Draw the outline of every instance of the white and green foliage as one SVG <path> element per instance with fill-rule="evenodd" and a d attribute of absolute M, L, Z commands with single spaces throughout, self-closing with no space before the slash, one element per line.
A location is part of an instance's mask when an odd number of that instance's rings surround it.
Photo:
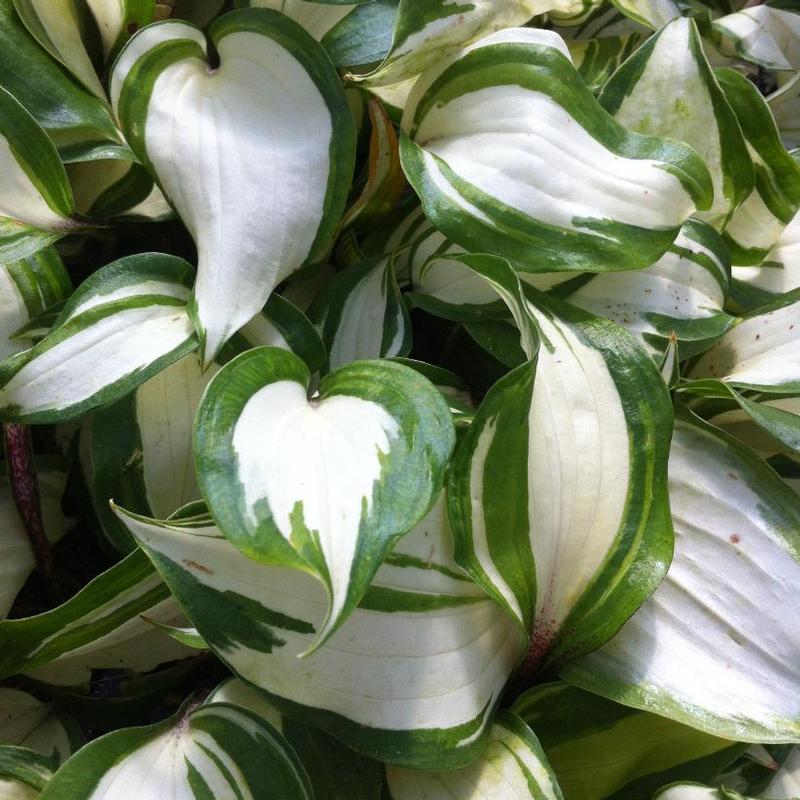
<path fill-rule="evenodd" d="M 65 763 L 45 788 L 40 798 L 60 800 L 147 800 L 169 792 L 172 797 L 199 800 L 228 797 L 260 797 L 281 800 L 303 800 L 312 796 L 308 778 L 296 755 L 274 728 L 258 716 L 241 708 L 223 702 L 182 709 L 176 717 L 146 728 L 132 728 L 116 731 L 92 742 Z"/>
<path fill-rule="evenodd" d="M 265 565 L 244 556 L 221 535 L 207 516 L 159 523 L 119 511 L 137 541 L 144 547 L 208 645 L 244 679 L 268 692 L 276 705 L 302 721 L 333 733 L 349 746 L 387 761 L 424 769 L 448 769 L 468 763 L 481 751 L 495 704 L 521 653 L 521 636 L 503 610 L 457 569 L 444 505 L 441 499 L 423 521 L 398 543 L 377 574 L 360 604 L 330 639 L 298 663 L 297 656 L 309 651 L 326 620 L 328 600 L 321 584 L 301 571 Z"/>
<path fill-rule="evenodd" d="M 419 195 L 428 218 L 451 239 L 474 252 L 492 252 L 509 258 L 516 267 L 528 271 L 635 269 L 646 266 L 665 252 L 690 214 L 710 206 L 713 193 L 708 170 L 698 155 L 685 144 L 630 132 L 612 119 L 598 104 L 573 67 L 563 40 L 552 32 L 529 29 L 514 29 L 491 35 L 425 72 L 414 86 L 403 114 L 401 157 L 406 174 Z M 523 147 L 529 140 L 538 142 L 535 148 Z"/>
<path fill-rule="evenodd" d="M 5 447 L 0 485 L 0 800 L 798 800 L 800 732 L 800 164 L 800 15 L 792 0 L 763 4 L 693 0 L 0 0 L 0 419 Z"/>
<path fill-rule="evenodd" d="M 0 406 L 4 419 L 31 422 L 59 421 L 72 418 L 125 395 L 156 372 L 196 348 L 197 342 L 187 308 L 193 275 L 191 267 L 182 259 L 159 254 L 142 254 L 121 259 L 97 272 L 84 282 L 69 299 L 47 335 L 33 347 L 5 361 L 0 370 Z"/>
<path fill-rule="evenodd" d="M 679 18 L 669 23 L 644 43 L 611 77 L 602 90 L 599 100 L 602 106 L 627 128 L 645 134 L 671 137 L 689 143 L 703 159 L 711 174 L 714 196 L 713 205 L 700 216 L 713 224 L 722 226 L 752 190 L 753 172 L 744 139 L 734 114 L 705 57 L 695 23 L 691 19 Z"/>
<path fill-rule="evenodd" d="M 412 369 L 389 361 L 354 361 L 326 375 L 310 400 L 307 395 L 311 376 L 305 363 L 292 353 L 271 346 L 248 350 L 225 366 L 211 381 L 197 412 L 195 444 L 199 485 L 223 533 L 246 555 L 264 562 L 301 569 L 317 576 L 325 586 L 331 604 L 325 624 L 318 632 L 317 646 L 337 628 L 364 594 L 377 569 L 394 542 L 422 518 L 439 494 L 446 464 L 455 442 L 449 408 L 436 388 Z M 277 451 L 287 453 L 281 464 L 269 456 Z"/>
<path fill-rule="evenodd" d="M 524 693 L 515 701 L 512 710 L 536 731 L 548 759 L 559 778 L 565 796 L 577 800 L 611 797 L 621 800 L 648 797 L 657 789 L 675 779 L 708 781 L 742 752 L 744 746 L 691 728 L 659 715 L 619 704 L 561 682 L 543 684 Z"/>
<path fill-rule="evenodd" d="M 174 20 L 145 28 L 132 38 L 115 62 L 110 85 L 112 103 L 134 151 L 150 169 L 196 240 L 199 255 L 198 276 L 191 307 L 207 367 L 230 336 L 260 310 L 277 284 L 308 260 L 324 256 L 341 214 L 352 175 L 353 125 L 340 82 L 322 50 L 300 27 L 285 16 L 265 9 L 244 9 L 219 18 L 208 32 L 220 62 L 217 69 L 208 68 L 206 36 L 193 26 Z M 272 157 L 264 159 L 259 152 L 267 141 Z"/>
<path fill-rule="evenodd" d="M 796 740 L 799 727 L 798 676 L 794 666 L 800 644 L 791 632 L 792 606 L 799 594 L 785 592 L 800 576 L 800 500 L 761 460 L 745 447 L 689 417 L 677 420 L 670 457 L 670 501 L 676 535 L 675 556 L 665 579 L 653 595 L 607 645 L 567 668 L 564 674 L 569 681 L 607 697 L 653 711 L 717 735 L 741 741 L 780 742 Z"/>

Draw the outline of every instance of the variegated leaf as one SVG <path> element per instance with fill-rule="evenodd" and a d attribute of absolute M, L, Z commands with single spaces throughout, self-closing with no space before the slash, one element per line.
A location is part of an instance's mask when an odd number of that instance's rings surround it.
<path fill-rule="evenodd" d="M 117 140 L 117 132 L 110 115 L 110 110 L 100 98 L 83 89 L 56 61 L 52 59 L 27 30 L 15 12 L 13 0 L 0 0 L 0 86 L 14 95 L 33 116 L 39 124 L 57 140 L 72 143 L 76 140 L 96 139 Z"/>
<path fill-rule="evenodd" d="M 229 337 L 263 307 L 274 287 L 308 260 L 323 255 L 337 226 L 352 177 L 354 136 L 352 120 L 339 79 L 321 47 L 296 23 L 280 13 L 266 9 L 241 9 L 216 19 L 208 32 L 221 61 L 218 68 L 208 69 L 206 37 L 197 28 L 175 20 L 147 27 L 131 39 L 115 62 L 111 78 L 111 99 L 132 148 L 153 173 L 193 236 L 198 248 L 198 276 L 191 305 L 205 367 L 209 365 Z M 264 143 L 269 142 L 271 157 L 263 158 Z"/>
<path fill-rule="evenodd" d="M 177 605 L 145 556 L 137 551 L 95 578 L 72 598 L 60 606 L 37 616 L 0 621 L 0 676 L 5 677 L 23 672 L 47 683 L 75 686 L 89 682 L 92 669 L 121 668 L 146 672 L 165 662 L 193 655 L 194 651 L 181 646 L 139 618 L 140 613 L 169 624 L 179 624 L 183 618 Z"/>
<path fill-rule="evenodd" d="M 711 226 L 690 219 L 684 226 L 670 249 L 652 266 L 637 271 L 604 273 L 593 276 L 573 293 L 563 292 L 570 303 L 598 315 L 611 319 L 642 339 L 651 352 L 662 353 L 672 333 L 680 344 L 682 359 L 706 348 L 709 343 L 723 335 L 734 323 L 734 319 L 723 311 L 730 279 L 730 266 L 728 252 L 720 235 Z"/>
<path fill-rule="evenodd" d="M 184 708 L 174 717 L 152 726 L 117 730 L 91 742 L 63 765 L 45 787 L 40 800 L 149 800 L 169 792 L 173 800 L 208 800 L 212 798 L 268 798 L 276 800 L 314 800 L 306 773 L 297 756 L 285 740 L 269 723 L 243 708 L 220 703 Z"/>
<path fill-rule="evenodd" d="M 383 791 L 385 780 L 385 768 L 381 763 L 357 753 L 327 734 L 286 717 L 266 698 L 265 694 L 236 678 L 232 678 L 219 685 L 206 699 L 206 703 L 227 703 L 245 708 L 266 720 L 285 737 L 296 753 L 306 770 L 316 799 L 335 800 L 386 800 Z"/>
<path fill-rule="evenodd" d="M 735 282 L 765 298 L 765 302 L 775 295 L 783 294 L 800 288 L 800 213 L 797 213 L 782 231 L 773 247 L 761 263 L 757 266 L 746 267 L 734 266 L 732 272 Z"/>
<path fill-rule="evenodd" d="M 599 97 L 600 104 L 623 126 L 639 133 L 674 138 L 687 143 L 702 157 L 711 174 L 714 190 L 713 205 L 698 216 L 720 228 L 752 190 L 754 177 L 747 146 L 734 114 L 705 57 L 695 21 L 681 17 L 672 21 L 647 40 L 611 77 Z"/>
<path fill-rule="evenodd" d="M 387 56 L 376 69 L 365 74 L 350 77 L 364 81 L 370 86 L 383 86 L 400 83 L 417 75 L 464 46 L 496 31 L 524 24 L 536 15 L 545 13 L 557 4 L 554 0 L 474 0 L 470 3 L 452 2 L 448 0 L 434 0 L 421 4 L 415 0 L 400 0 L 395 20 L 391 45 Z"/>
<path fill-rule="evenodd" d="M 324 43 L 325 36 L 361 4 L 365 0 L 359 0 L 355 2 L 344 2 L 337 0 L 331 2 L 308 0 L 234 0 L 234 6 L 240 8 L 265 8 L 279 11 L 289 17 L 300 25 L 315 39 Z"/>
<path fill-rule="evenodd" d="M 672 552 L 672 535 L 665 481 L 672 413 L 668 392 L 654 362 L 639 344 L 616 325 L 538 294 L 524 308 L 540 332 L 538 363 L 526 362 L 498 381 L 486 395 L 454 458 L 449 480 L 449 511 L 457 542 L 457 561 L 510 612 L 531 638 L 522 674 L 529 677 L 542 669 L 551 669 L 595 648 L 611 637 L 653 590 L 666 571 Z"/>
<path fill-rule="evenodd" d="M 800 499 L 752 451 L 701 422 L 684 416 L 677 421 L 670 456 L 670 502 L 676 535 L 675 555 L 666 577 L 650 598 L 607 645 L 563 670 L 562 675 L 571 683 L 630 706 L 650 710 L 718 736 L 749 742 L 795 742 L 800 734 L 800 678 L 795 668 L 800 652 L 800 637 L 794 621 L 800 609 L 800 595 L 790 590 L 800 578 Z"/>
<path fill-rule="evenodd" d="M 79 224 L 72 218 L 76 209 L 64 167 L 52 142 L 28 111 L 10 93 L 0 86 L 0 169 L 3 179 L 0 189 L 0 263 L 24 258 L 77 228 Z"/>
<path fill-rule="evenodd" d="M 5 361 L 0 367 L 0 417 L 6 420 L 33 422 L 63 421 L 124 396 L 166 366 L 196 349 L 197 342 L 187 310 L 192 274 L 190 266 L 183 259 L 159 254 L 141 254 L 124 258 L 106 266 L 89 277 L 70 298 L 47 336 L 32 348 Z"/>
<path fill-rule="evenodd" d="M 203 372 L 195 354 L 189 354 L 170 365 L 114 404 L 97 410 L 92 416 L 88 433 L 90 457 L 84 466 L 91 486 L 96 514 L 113 549 L 124 552 L 135 546 L 128 533 L 107 505 L 110 499 L 140 514 L 162 517 L 200 497 L 195 471 L 192 443 L 193 423 L 202 393 L 220 367 L 216 362 Z M 324 347 L 310 321 L 297 309 L 277 294 L 273 294 L 264 309 L 246 325 L 224 351 L 229 356 L 253 346 L 270 345 L 291 351 L 303 358 L 311 370 L 320 367 L 325 359 Z"/>
<path fill-rule="evenodd" d="M 712 189 L 708 171 L 699 156 L 683 143 L 628 132 L 601 108 L 572 65 L 564 41 L 552 31 L 513 28 L 485 38 L 426 72 L 417 82 L 404 112 L 401 160 L 408 179 L 421 198 L 426 215 L 449 239 L 474 252 L 491 252 L 508 258 L 516 269 L 533 272 L 584 270 L 598 271 L 640 268 L 652 263 L 666 251 L 691 213 L 710 206 Z"/>
<path fill-rule="evenodd" d="M 388 257 L 369 259 L 345 269 L 334 278 L 317 298 L 309 313 L 319 327 L 328 352 L 327 369 L 332 370 L 357 359 L 388 358 L 407 355 L 411 348 L 411 324 L 407 308 L 396 281 L 392 260 Z"/>
<path fill-rule="evenodd" d="M 155 16 L 156 0 L 86 0 L 86 4 L 94 17 L 98 28 L 106 61 L 110 61 L 135 31 L 153 21 Z"/>
<path fill-rule="evenodd" d="M 713 24 L 714 29 L 722 38 L 723 52 L 733 54 L 771 70 L 795 70 L 800 68 L 800 17 L 795 13 L 766 5 L 756 5 L 716 19 Z"/>
<path fill-rule="evenodd" d="M 711 378 L 723 381 L 735 387 L 760 391 L 790 394 L 800 390 L 800 361 L 797 354 L 800 349 L 800 291 L 794 291 L 778 298 L 772 303 L 743 318 L 716 343 L 700 357 L 689 373 L 689 378 Z"/>
<path fill-rule="evenodd" d="M 50 704 L 41 702 L 26 692 L 11 688 L 0 688 L 0 744 L 24 747 L 52 758 L 59 764 L 81 747 L 85 740 L 79 725 L 73 718 L 65 714 L 56 712 Z"/>
<path fill-rule="evenodd" d="M 13 0 L 14 6 L 21 20 L 43 48 L 59 61 L 90 91 L 105 102 L 105 92 L 96 73 L 82 38 L 82 28 L 84 24 L 80 16 L 80 8 L 74 0 Z"/>
<path fill-rule="evenodd" d="M 418 769 L 443 770 L 466 765 L 482 751 L 496 702 L 519 657 L 521 642 L 518 630 L 506 613 L 460 572 L 452 557 L 453 543 L 441 500 L 423 521 L 399 541 L 378 572 L 361 604 L 328 642 L 298 664 L 296 656 L 308 650 L 326 618 L 328 601 L 320 583 L 302 572 L 264 565 L 242 555 L 208 522 L 162 523 L 118 511 L 136 538 L 146 550 L 213 651 L 243 679 L 267 691 L 277 707 L 299 721 L 330 732 L 348 746 L 379 759 Z"/>
<path fill-rule="evenodd" d="M 210 382 L 198 409 L 194 440 L 199 486 L 223 532 L 244 554 L 267 563 L 298 568 L 316 575 L 324 585 L 330 601 L 329 614 L 314 643 L 317 647 L 339 626 L 362 597 L 381 562 L 396 540 L 424 516 L 439 492 L 455 438 L 448 406 L 432 384 L 407 366 L 385 361 L 354 361 L 325 376 L 311 400 L 307 395 L 310 378 L 308 368 L 298 357 L 277 348 L 260 347 L 242 354 L 225 366 Z M 286 454 L 278 461 L 275 453 Z"/>
<path fill-rule="evenodd" d="M 701 732 L 659 715 L 625 706 L 560 682 L 553 682 L 534 687 L 518 697 L 511 707 L 537 734 L 546 755 L 560 779 L 565 796 L 573 800 L 640 800 L 670 781 L 679 779 L 709 781 L 719 769 L 729 764 L 744 749 L 744 745 Z"/>
<path fill-rule="evenodd" d="M 677 17 L 681 16 L 681 10 L 678 4 L 672 0 L 612 0 L 614 6 L 627 17 L 637 23 L 656 30 L 661 28 Z"/>
<path fill-rule="evenodd" d="M 754 84 L 733 69 L 719 69 L 716 74 L 728 100 L 734 110 L 747 142 L 755 170 L 755 187 L 744 202 L 734 213 L 725 228 L 725 236 L 731 252 L 731 260 L 734 265 L 759 265 L 779 240 L 783 231 L 800 208 L 800 166 L 784 148 L 767 104 Z"/>
<path fill-rule="evenodd" d="M 609 36 L 601 38 L 567 40 L 567 46 L 576 69 L 587 86 L 594 94 L 598 94 L 614 72 L 636 49 L 642 42 L 645 37 L 641 32 L 636 31 L 622 36 Z"/>
<path fill-rule="evenodd" d="M 36 800 L 40 792 L 51 778 L 56 765 L 51 756 L 45 756 L 27 748 L 7 745 L 0 745 L 0 796 L 5 800 Z"/>
<path fill-rule="evenodd" d="M 69 277 L 55 248 L 48 247 L 18 261 L 7 262 L 0 267 L 0 360 L 5 358 L 25 348 L 24 340 L 12 338 L 16 332 L 57 304 L 61 303 L 70 295 L 72 288 Z"/>
<path fill-rule="evenodd" d="M 485 798 L 503 798 L 507 800 L 564 800 L 556 777 L 547 760 L 536 737 L 528 726 L 516 714 L 505 710 L 499 714 L 490 730 L 486 750 L 478 759 L 467 767 L 440 773 L 430 773 L 393 767 L 387 767 L 387 779 L 391 800 L 481 800 Z"/>

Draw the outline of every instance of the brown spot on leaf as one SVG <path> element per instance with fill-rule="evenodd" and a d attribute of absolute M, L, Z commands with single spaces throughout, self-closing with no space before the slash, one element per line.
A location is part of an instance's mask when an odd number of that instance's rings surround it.
<path fill-rule="evenodd" d="M 739 534 L 734 533 L 729 536 L 729 539 L 731 543 L 735 545 L 739 543 L 741 540 L 741 538 Z"/>
<path fill-rule="evenodd" d="M 193 560 L 187 559 L 183 559 L 184 564 L 191 569 L 210 575 L 214 574 L 212 570 L 205 566 Z"/>

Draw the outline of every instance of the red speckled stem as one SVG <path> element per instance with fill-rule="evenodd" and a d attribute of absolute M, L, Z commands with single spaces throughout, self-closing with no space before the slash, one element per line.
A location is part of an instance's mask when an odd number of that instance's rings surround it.
<path fill-rule="evenodd" d="M 59 604 L 63 598 L 50 543 L 45 533 L 42 515 L 38 484 L 29 429 L 26 425 L 7 423 L 4 426 L 4 441 L 8 478 L 13 499 L 30 541 L 38 565 L 44 578 L 51 600 Z"/>

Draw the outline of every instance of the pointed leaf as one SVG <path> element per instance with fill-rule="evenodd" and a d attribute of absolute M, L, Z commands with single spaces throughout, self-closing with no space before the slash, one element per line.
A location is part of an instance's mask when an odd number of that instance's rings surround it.
<path fill-rule="evenodd" d="M 498 381 L 486 395 L 454 458 L 449 481 L 450 518 L 457 540 L 457 558 L 474 579 L 502 603 L 530 635 L 530 646 L 523 670 L 528 674 L 561 664 L 606 642 L 655 588 L 667 569 L 673 548 L 665 481 L 672 413 L 668 393 L 654 362 L 628 334 L 609 322 L 538 295 L 528 308 L 541 334 L 538 364 L 525 363 Z"/>
<path fill-rule="evenodd" d="M 309 311 L 321 331 L 328 353 L 326 368 L 330 370 L 359 359 L 389 358 L 407 355 L 411 348 L 411 322 L 396 280 L 391 258 L 384 257 L 370 259 L 345 269 L 332 280 Z"/>
<path fill-rule="evenodd" d="M 714 200 L 711 208 L 698 216 L 714 225 L 723 225 L 753 188 L 753 171 L 746 144 L 736 118 L 706 59 L 695 21 L 679 17 L 666 25 L 640 47 L 608 81 L 599 98 L 601 104 L 622 126 L 640 133 L 674 138 L 687 143 L 702 157 L 711 175 L 714 187 Z"/>
<path fill-rule="evenodd" d="M 75 137 L 117 139 L 116 130 L 108 108 L 99 98 L 80 87 L 63 68 L 48 55 L 30 34 L 15 12 L 13 0 L 0 0 L 0 85 L 19 100 L 43 128 L 52 133 Z"/>
<path fill-rule="evenodd" d="M 487 37 L 425 73 L 415 85 L 404 112 L 401 160 L 409 181 L 420 196 L 427 216 L 443 233 L 467 249 L 506 256 L 515 268 L 533 272 L 581 270 L 597 271 L 641 268 L 661 256 L 677 236 L 680 226 L 695 210 L 709 207 L 712 191 L 708 171 L 698 155 L 684 144 L 627 132 L 600 107 L 571 64 L 564 41 L 552 31 L 513 28 Z M 533 137 L 538 143 L 534 149 L 528 146 Z"/>
<path fill-rule="evenodd" d="M 32 228 L 34 233 L 49 232 L 51 241 L 69 232 L 76 224 L 71 218 L 74 212 L 74 203 L 64 167 L 52 142 L 36 121 L 10 93 L 0 87 L 0 170 L 4 176 L 0 193 L 0 261 L 21 259 L 30 252 L 20 252 L 17 243 L 18 237 Z"/>
<path fill-rule="evenodd" d="M 800 608 L 800 596 L 789 589 L 800 577 L 800 499 L 750 450 L 709 427 L 686 417 L 677 420 L 670 457 L 670 501 L 676 533 L 675 556 L 665 579 L 652 596 L 607 645 L 561 672 L 571 683 L 630 706 L 647 709 L 718 736 L 754 742 L 793 742 L 800 736 L 800 679 L 795 668 L 800 652 L 800 640 L 794 620 Z"/>
<path fill-rule="evenodd" d="M 105 102 L 105 92 L 98 78 L 81 36 L 82 25 L 76 0 L 13 0 L 15 8 L 21 20 L 43 48 L 59 61 L 88 89 Z"/>
<path fill-rule="evenodd" d="M 176 20 L 147 27 L 132 38 L 116 60 L 111 79 L 112 102 L 131 146 L 150 168 L 195 239 L 200 259 L 192 309 L 206 367 L 230 336 L 262 308 L 275 286 L 309 259 L 322 256 L 339 222 L 352 176 L 354 141 L 352 120 L 339 80 L 323 49 L 295 23 L 282 14 L 265 9 L 244 9 L 219 17 L 209 29 L 210 40 L 220 56 L 220 67 L 209 70 L 205 36 L 196 28 Z M 265 142 L 269 143 L 270 158 L 263 158 Z"/>
<path fill-rule="evenodd" d="M 124 667 L 146 672 L 161 663 L 193 654 L 137 618 L 141 612 L 164 622 L 179 622 L 180 614 L 168 591 L 143 554 L 137 551 L 95 578 L 63 605 L 37 616 L 0 621 L 0 676 L 5 677 L 25 671 L 46 682 L 76 685 L 90 680 L 92 668 Z"/>
<path fill-rule="evenodd" d="M 452 558 L 452 541 L 441 501 L 417 527 L 399 541 L 377 575 L 361 604 L 327 643 L 299 663 L 296 657 L 308 649 L 326 616 L 327 598 L 318 582 L 302 572 L 263 565 L 242 555 L 212 525 L 161 523 L 118 512 L 158 567 L 208 644 L 243 679 L 267 691 L 277 707 L 294 718 L 332 734 L 348 746 L 379 759 L 419 769 L 444 770 L 468 764 L 482 751 L 495 703 L 520 654 L 520 638 L 510 617 L 459 571 Z"/>
<path fill-rule="evenodd" d="M 297 567 L 316 575 L 325 585 L 330 601 L 329 614 L 314 645 L 318 646 L 339 626 L 362 596 L 392 544 L 422 518 L 437 497 L 455 438 L 447 404 L 431 384 L 414 371 L 395 362 L 355 361 L 325 376 L 311 402 L 306 397 L 310 375 L 300 358 L 276 348 L 255 348 L 238 357 L 225 366 L 209 384 L 198 410 L 195 439 L 198 478 L 202 492 L 223 532 L 244 554 L 271 564 Z M 274 453 L 286 454 L 276 461 Z"/>
<path fill-rule="evenodd" d="M 779 240 L 781 234 L 800 208 L 800 166 L 783 147 L 769 107 L 754 84 L 732 69 L 719 69 L 716 74 L 728 100 L 735 112 L 747 141 L 755 169 L 755 186 L 753 191 L 736 211 L 725 228 L 725 236 L 731 251 L 732 263 L 738 265 L 760 264 Z"/>
<path fill-rule="evenodd" d="M 0 360 L 24 349 L 23 343 L 9 338 L 29 322 L 38 317 L 47 309 L 65 300 L 72 291 L 69 277 L 55 248 L 49 247 L 18 261 L 13 261 L 0 266 Z"/>

